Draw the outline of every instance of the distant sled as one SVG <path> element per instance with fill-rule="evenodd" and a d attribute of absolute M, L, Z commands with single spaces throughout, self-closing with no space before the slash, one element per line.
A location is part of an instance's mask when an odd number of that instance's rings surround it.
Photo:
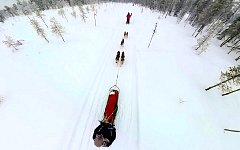
<path fill-rule="evenodd" d="M 114 86 L 110 88 L 109 93 L 108 100 L 105 108 L 104 115 L 104 116 L 101 122 L 100 120 L 100 125 L 94 130 L 93 137 L 94 142 L 95 146 L 100 147 L 109 147 L 113 142 L 116 138 L 116 129 L 114 123 L 118 108 L 118 103 L 119 93 L 120 89 L 115 85 Z"/>

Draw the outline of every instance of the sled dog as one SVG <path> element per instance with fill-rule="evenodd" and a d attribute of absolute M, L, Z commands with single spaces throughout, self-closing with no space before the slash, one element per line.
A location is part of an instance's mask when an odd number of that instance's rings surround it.
<path fill-rule="evenodd" d="M 118 51 L 115 58 L 116 64 L 119 60 L 120 56 L 120 51 Z"/>

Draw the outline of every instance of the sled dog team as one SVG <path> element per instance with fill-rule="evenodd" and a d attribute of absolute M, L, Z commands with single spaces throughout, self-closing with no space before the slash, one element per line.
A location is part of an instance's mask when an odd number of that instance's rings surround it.
<path fill-rule="evenodd" d="M 93 135 L 94 145 L 97 147 L 109 147 L 113 142 L 116 138 L 116 129 L 114 123 L 115 118 L 117 111 L 117 105 L 119 89 L 116 85 L 113 86 L 118 88 L 117 89 L 111 89 L 111 93 L 109 95 L 108 102 L 106 108 L 105 107 L 104 117 L 108 117 L 100 121 L 100 125 L 95 129 Z M 122 65 L 125 59 L 125 55 L 123 50 L 122 53 L 119 51 L 117 51 L 117 54 L 115 58 L 116 63 L 118 63 L 120 60 Z M 124 33 L 124 37 L 121 41 L 120 46 L 120 48 L 124 46 L 124 39 L 127 39 L 128 37 L 128 32 L 125 31 Z M 128 11 L 127 17 L 126 25 L 130 23 L 130 19 L 132 15 L 132 12 L 131 15 Z M 110 111 L 110 116 L 109 114 Z"/>
<path fill-rule="evenodd" d="M 117 53 L 115 59 L 115 60 L 117 64 L 120 60 L 122 66 L 123 62 L 124 64 L 125 59 L 125 55 L 124 50 L 121 54 L 120 51 L 117 51 Z M 124 37 L 121 41 L 120 46 L 123 47 L 124 45 L 124 39 L 128 38 L 128 32 L 125 31 L 124 33 Z"/>

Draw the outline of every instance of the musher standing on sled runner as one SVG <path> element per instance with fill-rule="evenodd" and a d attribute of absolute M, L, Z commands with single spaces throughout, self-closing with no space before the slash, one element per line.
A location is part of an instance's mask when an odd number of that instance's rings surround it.
<path fill-rule="evenodd" d="M 95 146 L 97 147 L 101 147 L 101 146 L 105 147 L 109 147 L 116 138 L 116 130 L 114 126 L 115 125 L 109 124 L 111 123 L 100 122 L 100 124 L 94 131 L 93 137 Z"/>
<path fill-rule="evenodd" d="M 107 105 L 106 105 L 104 114 L 104 118 L 101 122 L 100 120 L 100 125 L 94 130 L 93 137 L 94 143 L 96 147 L 109 147 L 113 142 L 116 138 L 116 129 L 114 125 L 114 123 L 118 107 L 117 103 L 118 103 L 119 88 L 116 85 L 111 88 L 109 93 Z"/>

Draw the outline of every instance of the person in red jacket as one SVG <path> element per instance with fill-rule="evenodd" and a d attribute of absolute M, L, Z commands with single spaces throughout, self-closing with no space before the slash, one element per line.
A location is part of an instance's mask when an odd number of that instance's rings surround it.
<path fill-rule="evenodd" d="M 132 15 L 132 12 L 131 15 L 128 11 L 127 17 L 126 15 L 127 19 L 126 24 L 129 24 L 130 23 L 130 19 Z"/>

